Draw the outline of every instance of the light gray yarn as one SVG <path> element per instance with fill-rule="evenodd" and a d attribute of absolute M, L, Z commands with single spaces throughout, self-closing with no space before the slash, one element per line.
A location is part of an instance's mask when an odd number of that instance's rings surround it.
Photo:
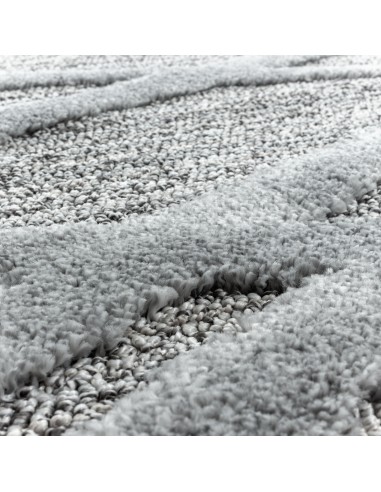
<path fill-rule="evenodd" d="M 253 172 L 258 164 L 264 163 L 274 166 L 279 159 L 302 154 L 334 142 L 346 136 L 355 129 L 378 124 L 381 107 L 381 90 L 378 78 L 366 79 L 304 82 L 261 87 L 238 87 L 220 88 L 143 107 L 104 113 L 100 115 L 62 123 L 34 134 L 12 139 L 0 148 L 1 162 L 0 223 L 2 227 L 61 224 L 84 221 L 102 224 L 114 221 L 121 222 L 128 216 L 151 212 L 199 195 L 229 180 L 240 179 Z M 23 97 L 45 97 L 35 88 L 32 94 L 29 90 Z M 359 106 L 358 101 L 364 98 L 365 92 L 372 103 Z M 52 87 L 54 91 L 67 91 L 69 87 Z"/>
<path fill-rule="evenodd" d="M 261 200 L 261 205 L 255 203 L 256 217 L 248 220 L 252 230 L 262 237 L 277 223 L 278 234 L 268 234 L 266 249 L 274 260 L 273 269 L 279 269 L 286 250 L 300 248 L 295 257 L 306 262 L 300 267 L 306 274 L 314 261 L 332 262 L 334 268 L 302 281 L 299 289 L 291 288 L 271 304 L 266 311 L 240 319 L 247 332 L 233 338 L 222 335 L 200 349 L 165 363 L 157 372 L 151 373 L 150 386 L 121 401 L 102 421 L 86 424 L 85 431 L 90 434 L 285 434 L 356 434 L 362 432 L 357 407 L 361 397 L 378 398 L 379 371 L 373 365 L 381 346 L 377 306 L 380 302 L 379 278 L 380 272 L 378 225 L 372 220 L 339 218 L 327 223 L 325 215 L 343 212 L 348 203 L 376 184 L 376 171 L 380 165 L 380 133 L 369 138 L 329 149 L 299 166 L 288 163 L 274 171 L 259 173 L 229 203 L 229 209 L 247 211 L 247 193 L 250 188 L 257 191 L 252 201 Z M 266 212 L 271 211 L 271 218 L 267 215 L 267 227 L 262 229 L 260 223 Z M 363 163 L 363 174 L 357 173 Z M 258 245 L 253 238 L 253 250 Z"/>
<path fill-rule="evenodd" d="M 263 312 L 239 320 L 246 333 L 216 336 L 214 340 L 149 372 L 149 385 L 125 398 L 100 421 L 87 423 L 78 433 L 113 434 L 360 434 L 361 397 L 376 405 L 379 398 L 379 369 L 373 364 L 379 352 L 378 317 L 379 236 L 376 218 L 354 218 L 353 211 L 358 201 L 377 188 L 380 177 L 380 135 L 377 130 L 364 133 L 353 130 L 379 124 L 380 67 L 349 63 L 343 66 L 319 57 L 252 60 L 241 57 L 191 66 L 155 68 L 147 74 L 100 88 L 82 88 L 80 93 L 63 97 L 47 95 L 35 101 L 5 105 L 1 111 L 3 204 L 8 212 L 2 217 L 2 225 L 13 228 L 1 230 L 0 387 L 9 391 L 25 383 L 32 375 L 42 378 L 56 366 L 91 353 L 94 348 L 111 350 L 140 315 L 154 316 L 158 310 L 172 303 L 181 303 L 191 295 L 218 287 L 262 294 L 267 290 L 285 291 Z M 205 164 L 221 163 L 222 179 L 212 175 L 209 186 L 201 187 L 186 175 L 178 180 L 183 192 L 171 202 L 160 191 L 165 182 L 145 191 L 149 207 L 137 201 L 137 210 L 123 210 L 118 218 L 114 204 L 101 210 L 114 212 L 111 225 L 96 225 L 98 212 L 82 215 L 82 204 L 75 192 L 58 225 L 53 225 L 55 213 L 37 219 L 34 211 L 10 203 L 17 189 L 24 191 L 28 184 L 22 172 L 44 162 L 49 170 L 40 167 L 36 185 L 31 179 L 31 193 L 41 198 L 52 176 L 57 180 L 58 168 L 49 168 L 48 161 L 71 145 L 60 142 L 60 132 L 71 134 L 70 124 L 62 123 L 48 130 L 43 128 L 72 118 L 86 117 L 82 125 L 118 126 L 118 113 L 131 120 L 174 109 L 181 119 L 181 105 L 205 97 L 197 92 L 213 88 L 215 101 L 223 100 L 235 84 L 251 86 L 272 84 L 282 92 L 285 83 L 299 87 L 310 84 L 317 90 L 328 91 L 332 100 L 309 96 L 322 102 L 314 106 L 320 116 L 309 132 L 302 127 L 315 121 L 313 109 L 299 117 L 285 110 L 285 125 L 269 126 L 263 136 L 277 129 L 280 144 L 261 145 L 259 141 L 250 149 L 250 135 L 235 139 L 239 116 L 228 137 L 222 140 L 226 153 L 211 148 L 202 162 L 193 151 L 198 141 L 181 143 L 175 175 L 182 173 L 181 144 L 190 156 L 189 173 Z M 128 145 L 115 158 L 115 165 L 100 181 L 110 199 L 113 193 L 113 168 L 119 172 L 132 161 L 120 156 L 131 151 Z M 144 171 L 161 152 L 162 134 L 148 154 L 136 158 L 136 187 Z M 77 174 L 83 154 L 73 164 L 64 152 L 59 161 Z M 179 94 L 192 94 L 176 101 L 135 108 L 155 100 L 170 99 Z M 206 153 L 219 133 L 204 134 Z M 247 86 L 236 89 L 239 98 L 254 97 Z M 70 171 L 65 170 L 59 181 L 71 183 Z M 271 95 L 271 108 L 276 116 L 275 94 Z M 330 87 L 345 89 L 336 98 Z M 309 104 L 305 88 L 300 106 Z M 234 181 L 235 169 L 246 179 Z M 29 220 L 45 227 L 25 227 Z M 80 70 L 73 81 L 84 82 Z M 100 112 L 112 110 L 109 121 Z M 174 138 L 181 142 L 181 127 Z M 249 112 L 243 128 L 251 124 Z M 352 132 L 351 138 L 333 143 Z M 313 148 L 329 145 L 315 154 Z M 46 80 L 57 81 L 53 73 Z M 307 156 L 286 160 L 307 152 Z M 97 145 L 97 132 L 91 135 Z M 25 133 L 42 128 L 37 134 Z"/>
<path fill-rule="evenodd" d="M 295 64 L 293 57 L 286 57 L 283 64 L 276 58 L 275 69 L 265 57 L 264 63 L 255 58 L 243 57 L 224 64 L 220 62 L 198 67 L 172 68 L 164 69 L 124 82 L 117 82 L 111 86 L 87 90 L 86 93 L 58 98 L 53 101 L 43 101 L 27 104 L 22 104 L 0 111 L 0 136 L 3 140 L 10 136 L 16 136 L 67 120 L 101 112 L 139 106 L 158 100 L 163 100 L 179 95 L 190 94 L 215 87 L 234 85 L 264 85 L 290 81 L 291 82 L 310 80 L 317 78 L 328 80 L 342 78 L 374 77 L 381 75 L 381 67 L 371 68 L 365 66 L 335 67 L 291 66 Z"/>
<path fill-rule="evenodd" d="M 140 64 L 138 69 L 130 56 L 124 61 L 122 56 L 113 63 L 102 65 L 97 64 L 94 68 L 90 67 L 85 70 L 81 67 L 74 66 L 60 67 L 55 70 L 47 69 L 26 72 L 25 69 L 0 71 L 0 90 L 8 90 L 29 88 L 39 86 L 46 86 L 75 85 L 82 84 L 107 85 L 120 80 L 127 80 L 140 77 L 154 73 L 159 73 L 161 69 L 173 66 L 180 67 L 195 67 L 203 61 L 208 61 L 208 57 L 198 57 L 191 59 L 173 56 L 174 57 L 153 57 L 151 63 Z M 266 56 L 250 57 L 250 63 L 271 67 L 283 66 L 287 65 L 294 66 L 302 65 L 308 62 L 315 62 L 325 57 L 315 56 L 292 56 L 288 57 Z M 216 57 L 215 62 L 242 62 L 234 57 Z M 142 61 L 147 61 L 145 56 Z"/>
<path fill-rule="evenodd" d="M 152 321 L 143 318 L 127 330 L 120 344 L 113 350 L 105 354 L 82 358 L 66 367 L 58 367 L 45 379 L 25 386 L 14 392 L 0 398 L 0 435 L 61 435 L 71 426 L 90 419 L 99 419 L 112 408 L 117 400 L 137 389 L 144 387 L 148 372 L 158 366 L 165 360 L 171 359 L 208 341 L 216 333 L 235 333 L 243 330 L 235 317 L 241 313 L 257 311 L 266 307 L 275 297 L 275 293 L 267 293 L 262 297 L 253 293 L 247 296 L 237 293 L 229 294 L 219 289 L 196 298 L 190 298 L 178 307 L 167 306 L 161 311 L 157 313 Z"/>

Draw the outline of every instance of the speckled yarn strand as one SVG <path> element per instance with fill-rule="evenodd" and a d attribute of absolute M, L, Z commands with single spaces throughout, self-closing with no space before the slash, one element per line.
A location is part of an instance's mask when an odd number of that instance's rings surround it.
<path fill-rule="evenodd" d="M 225 333 L 234 334 L 243 330 L 237 320 L 240 315 L 262 309 L 275 298 L 277 293 L 269 293 L 262 296 L 252 293 L 247 296 L 238 293 L 230 296 L 221 289 L 196 299 L 191 298 L 178 307 L 167 307 L 155 314 L 155 321 L 150 322 L 143 318 L 127 331 L 125 338 L 120 342 L 117 348 L 105 355 L 82 358 L 66 368 L 58 368 L 44 381 L 24 387 L 0 400 L 0 435 L 60 435 L 72 424 L 91 419 L 100 419 L 113 405 L 116 400 L 145 385 L 145 372 L 156 367 L 162 362 L 205 343 L 210 335 L 217 333 Z"/>
<path fill-rule="evenodd" d="M 381 59 L 370 56 L 99 56 L 0 57 L 0 435 L 379 435 L 381 431 L 381 344 L 379 308 L 381 179 Z"/>

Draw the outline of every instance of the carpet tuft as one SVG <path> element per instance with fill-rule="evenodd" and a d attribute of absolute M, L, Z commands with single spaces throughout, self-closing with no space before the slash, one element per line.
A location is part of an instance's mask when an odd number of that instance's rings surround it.
<path fill-rule="evenodd" d="M 0 435 L 379 435 L 381 394 L 380 274 L 381 152 L 381 59 L 376 57 L 338 56 L 192 56 L 0 57 Z"/>

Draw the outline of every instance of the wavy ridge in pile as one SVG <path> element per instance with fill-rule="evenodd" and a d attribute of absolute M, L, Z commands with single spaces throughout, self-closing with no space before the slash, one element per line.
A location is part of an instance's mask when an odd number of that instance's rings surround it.
<path fill-rule="evenodd" d="M 97 351 L 112 350 L 141 315 L 151 318 L 163 307 L 182 303 L 188 298 L 218 288 L 263 294 L 268 290 L 283 292 L 265 312 L 241 318 L 244 333 L 217 336 L 207 344 L 164 364 L 149 375 L 149 386 L 121 400 L 101 421 L 87 423 L 76 432 L 102 434 L 348 434 L 360 432 L 360 418 L 356 409 L 361 398 L 377 399 L 379 379 L 374 360 L 379 352 L 378 316 L 379 240 L 377 221 L 349 217 L 353 202 L 376 189 L 380 180 L 380 131 L 369 130 L 295 160 L 284 160 L 271 168 L 264 164 L 242 181 L 226 182 L 196 198 L 153 213 L 127 217 L 121 224 L 101 225 L 86 223 L 14 228 L 1 231 L 0 387 L 12 391 L 33 377 L 42 378 L 58 366 Z M 10 105 L 1 110 L 0 131 L 5 146 L 9 140 L 52 125 L 70 119 L 143 105 L 220 86 L 296 83 L 305 81 L 380 77 L 379 66 L 319 66 L 320 58 L 253 59 L 243 58 L 185 68 L 157 68 L 124 82 L 113 82 L 119 77 L 129 77 L 128 72 L 98 81 L 106 87 L 81 89 L 81 93 Z M 96 73 L 85 80 L 79 73 L 63 82 L 95 82 Z M 60 83 L 51 73 L 46 83 Z M 39 74 L 30 84 L 42 84 Z"/>

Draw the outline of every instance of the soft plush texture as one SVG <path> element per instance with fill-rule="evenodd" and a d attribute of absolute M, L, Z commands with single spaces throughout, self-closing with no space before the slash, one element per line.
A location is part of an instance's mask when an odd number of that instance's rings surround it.
<path fill-rule="evenodd" d="M 380 254 L 379 217 L 351 214 L 366 194 L 375 190 L 381 180 L 381 64 L 377 58 L 300 56 L 278 57 L 194 57 L 93 59 L 62 59 L 56 68 L 45 67 L 20 71 L 18 59 L 4 61 L 0 79 L 1 238 L 0 391 L 13 392 L 34 379 L 36 385 L 59 366 L 69 367 L 75 359 L 113 350 L 129 328 L 142 317 L 153 319 L 163 307 L 181 304 L 190 297 L 218 288 L 262 295 L 274 290 L 281 294 L 260 313 L 235 315 L 242 328 L 241 333 L 212 335 L 205 344 L 169 360 L 147 373 L 147 384 L 121 399 L 103 418 L 74 424 L 67 434 L 229 435 L 360 434 L 364 431 L 359 412 L 364 400 L 376 406 L 381 399 Z"/>

